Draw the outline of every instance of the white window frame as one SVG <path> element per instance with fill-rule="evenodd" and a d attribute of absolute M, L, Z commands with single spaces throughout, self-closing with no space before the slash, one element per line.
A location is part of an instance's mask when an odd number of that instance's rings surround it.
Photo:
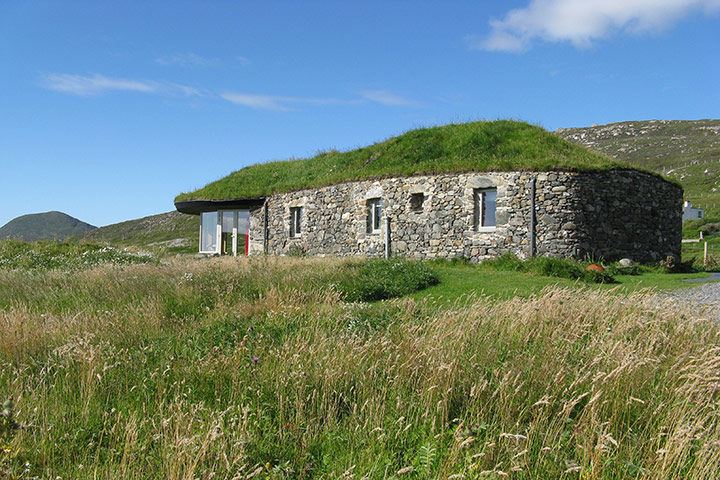
<path fill-rule="evenodd" d="M 229 233 L 231 233 L 231 251 L 233 256 L 237 256 L 238 222 L 238 210 L 223 210 L 218 213 L 220 213 L 220 239 L 218 247 L 220 250 L 222 247 L 222 234 L 223 222 L 225 214 L 228 213 L 232 214 L 232 227 Z"/>
<path fill-rule="evenodd" d="M 296 207 L 290 207 L 290 217 L 289 234 L 290 238 L 300 238 L 302 235 L 302 227 L 303 207 L 298 206 Z"/>
<path fill-rule="evenodd" d="M 476 232 L 492 232 L 496 230 L 496 225 L 487 225 L 485 217 L 485 195 L 489 192 L 496 192 L 496 205 L 495 214 L 497 211 L 497 188 L 480 188 L 478 189 L 473 189 L 473 230 Z"/>
<path fill-rule="evenodd" d="M 367 213 L 367 234 L 378 234 L 381 232 L 382 224 L 381 218 L 382 212 L 382 197 L 378 197 L 374 198 L 366 199 Z"/>
<path fill-rule="evenodd" d="M 205 212 L 201 213 L 201 218 L 199 232 L 199 252 L 205 254 L 215 254 L 220 255 L 222 247 L 223 221 L 223 217 L 225 213 L 232 213 L 232 230 L 230 231 L 232 240 L 232 251 L 228 252 L 228 256 L 230 253 L 234 256 L 238 256 L 238 231 L 241 212 L 245 212 L 247 210 L 217 210 L 219 211 Z M 215 248 L 212 250 L 202 250 L 203 243 L 202 238 L 203 233 L 202 216 L 211 213 L 216 214 L 215 229 Z"/>
<path fill-rule="evenodd" d="M 203 212 L 199 215 L 201 215 L 200 227 L 199 232 L 200 236 L 199 241 L 199 252 L 207 254 L 219 254 L 220 250 L 220 241 L 221 233 L 222 229 L 220 212 L 215 211 L 213 212 Z M 215 220 L 215 248 L 212 250 L 203 250 L 203 224 L 202 219 L 205 215 L 210 213 L 214 213 L 216 217 Z"/>

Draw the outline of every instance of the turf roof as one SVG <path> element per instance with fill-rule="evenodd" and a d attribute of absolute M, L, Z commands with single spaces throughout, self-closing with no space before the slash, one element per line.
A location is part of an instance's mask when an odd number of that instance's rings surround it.
<path fill-rule="evenodd" d="M 571 143 L 539 127 L 521 122 L 502 120 L 500 121 L 463 123 L 413 130 L 396 137 L 365 147 L 345 152 L 332 151 L 321 153 L 312 158 L 270 162 L 248 166 L 193 192 L 183 193 L 176 197 L 175 202 L 193 200 L 216 200 L 240 198 L 257 198 L 279 193 L 355 180 L 440 173 L 478 171 L 596 171 L 617 168 L 632 168 L 628 165 Z"/>

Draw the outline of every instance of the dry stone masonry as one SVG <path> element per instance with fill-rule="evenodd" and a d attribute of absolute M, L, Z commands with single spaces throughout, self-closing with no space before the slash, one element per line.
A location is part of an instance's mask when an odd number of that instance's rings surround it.
<path fill-rule="evenodd" d="M 265 253 L 279 255 L 300 252 L 313 256 L 335 255 L 340 256 L 360 255 L 381 256 L 385 253 L 386 228 L 385 217 L 390 218 L 390 246 L 392 255 L 424 259 L 464 257 L 476 262 L 509 252 L 523 259 L 530 255 L 531 195 L 531 180 L 535 179 L 535 247 L 537 255 L 580 258 L 588 256 L 615 259 L 627 257 L 637 261 L 654 260 L 680 254 L 682 188 L 655 175 L 635 170 L 614 170 L 603 172 L 580 173 L 568 172 L 498 172 L 428 175 L 353 182 L 268 196 L 265 207 L 252 211 L 250 221 L 250 254 Z M 496 226 L 475 228 L 475 191 L 496 188 Z M 368 233 L 368 202 L 378 198 L 382 200 L 381 214 L 384 219 L 378 232 Z M 301 232 L 290 236 L 291 208 L 301 207 Z"/>

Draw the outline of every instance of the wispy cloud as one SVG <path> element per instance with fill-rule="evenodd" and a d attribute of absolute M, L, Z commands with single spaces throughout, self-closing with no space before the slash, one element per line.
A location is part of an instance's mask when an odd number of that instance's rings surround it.
<path fill-rule="evenodd" d="M 280 111 L 286 111 L 291 109 L 285 104 L 285 97 L 272 96 L 268 95 L 254 94 L 231 92 L 225 92 L 220 95 L 220 97 L 232 103 L 258 109 Z"/>
<path fill-rule="evenodd" d="M 68 94 L 80 96 L 93 96 L 100 95 L 108 91 L 126 91 L 152 94 L 159 93 L 170 95 L 199 96 L 203 94 L 199 89 L 174 83 L 109 77 L 100 74 L 82 75 L 56 73 L 52 73 L 43 76 L 40 83 L 43 87 Z"/>
<path fill-rule="evenodd" d="M 287 111 L 294 110 L 303 105 L 318 106 L 332 106 L 357 105 L 372 102 L 388 106 L 417 106 L 421 103 L 403 97 L 384 90 L 368 90 L 360 92 L 360 98 L 350 99 L 307 97 L 278 96 L 235 92 L 222 92 L 220 97 L 230 102 L 247 107 L 258 109 L 280 111 Z"/>
<path fill-rule="evenodd" d="M 53 73 L 43 76 L 41 84 L 47 88 L 69 94 L 83 96 L 87 96 L 98 95 L 108 90 L 131 91 L 145 93 L 152 93 L 157 91 L 159 85 L 155 82 L 108 77 L 97 74 L 87 76 L 68 74 Z"/>
<path fill-rule="evenodd" d="M 588 47 L 594 41 L 619 31 L 638 33 L 660 30 L 671 26 L 684 16 L 695 12 L 714 13 L 720 10 L 720 0 L 532 0 L 526 8 L 511 10 L 503 19 L 490 21 L 491 33 L 485 38 L 470 34 L 465 38 L 470 49 L 513 52 L 519 52 L 529 49 L 534 41 L 538 39 L 550 42 L 568 41 L 578 48 Z"/>
<path fill-rule="evenodd" d="M 246 67 L 250 65 L 251 63 L 250 59 L 246 58 L 248 57 L 240 56 L 236 56 L 235 59 L 241 66 Z"/>
<path fill-rule="evenodd" d="M 305 97 L 279 96 L 238 92 L 222 92 L 220 97 L 235 104 L 257 109 L 280 111 L 286 111 L 295 110 L 297 106 L 306 105 L 316 106 L 339 105 L 352 105 L 362 103 L 362 100 L 348 100 L 333 98 Z"/>
<path fill-rule="evenodd" d="M 419 103 L 388 91 L 386 90 L 366 90 L 361 92 L 361 96 L 367 100 L 387 106 L 418 106 Z"/>
<path fill-rule="evenodd" d="M 385 90 L 367 90 L 359 92 L 359 97 L 346 99 L 327 97 L 302 97 L 273 95 L 231 91 L 217 93 L 172 82 L 109 77 L 101 74 L 82 75 L 59 73 L 51 73 L 43 76 L 39 84 L 45 88 L 76 96 L 98 96 L 110 91 L 118 91 L 191 97 L 219 97 L 234 104 L 261 110 L 280 111 L 291 111 L 303 106 L 343 106 L 367 104 L 371 102 L 393 107 L 419 106 L 420 103 Z"/>
<path fill-rule="evenodd" d="M 212 58 L 207 58 L 191 52 L 192 53 L 179 53 L 167 56 L 156 58 L 155 62 L 161 65 L 166 66 L 195 67 L 208 67 L 216 65 L 218 63 L 218 59 Z"/>

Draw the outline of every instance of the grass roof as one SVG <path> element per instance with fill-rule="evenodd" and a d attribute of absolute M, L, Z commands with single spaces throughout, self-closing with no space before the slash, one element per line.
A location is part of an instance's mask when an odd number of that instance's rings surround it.
<path fill-rule="evenodd" d="M 539 127 L 521 122 L 502 120 L 500 121 L 463 123 L 413 130 L 396 137 L 365 147 L 345 152 L 331 151 L 321 153 L 311 158 L 272 162 L 248 166 L 193 192 L 178 195 L 175 201 L 265 197 L 271 194 L 285 192 L 355 180 L 424 174 L 477 171 L 594 171 L 618 168 L 632 168 L 628 165 L 569 142 Z"/>

